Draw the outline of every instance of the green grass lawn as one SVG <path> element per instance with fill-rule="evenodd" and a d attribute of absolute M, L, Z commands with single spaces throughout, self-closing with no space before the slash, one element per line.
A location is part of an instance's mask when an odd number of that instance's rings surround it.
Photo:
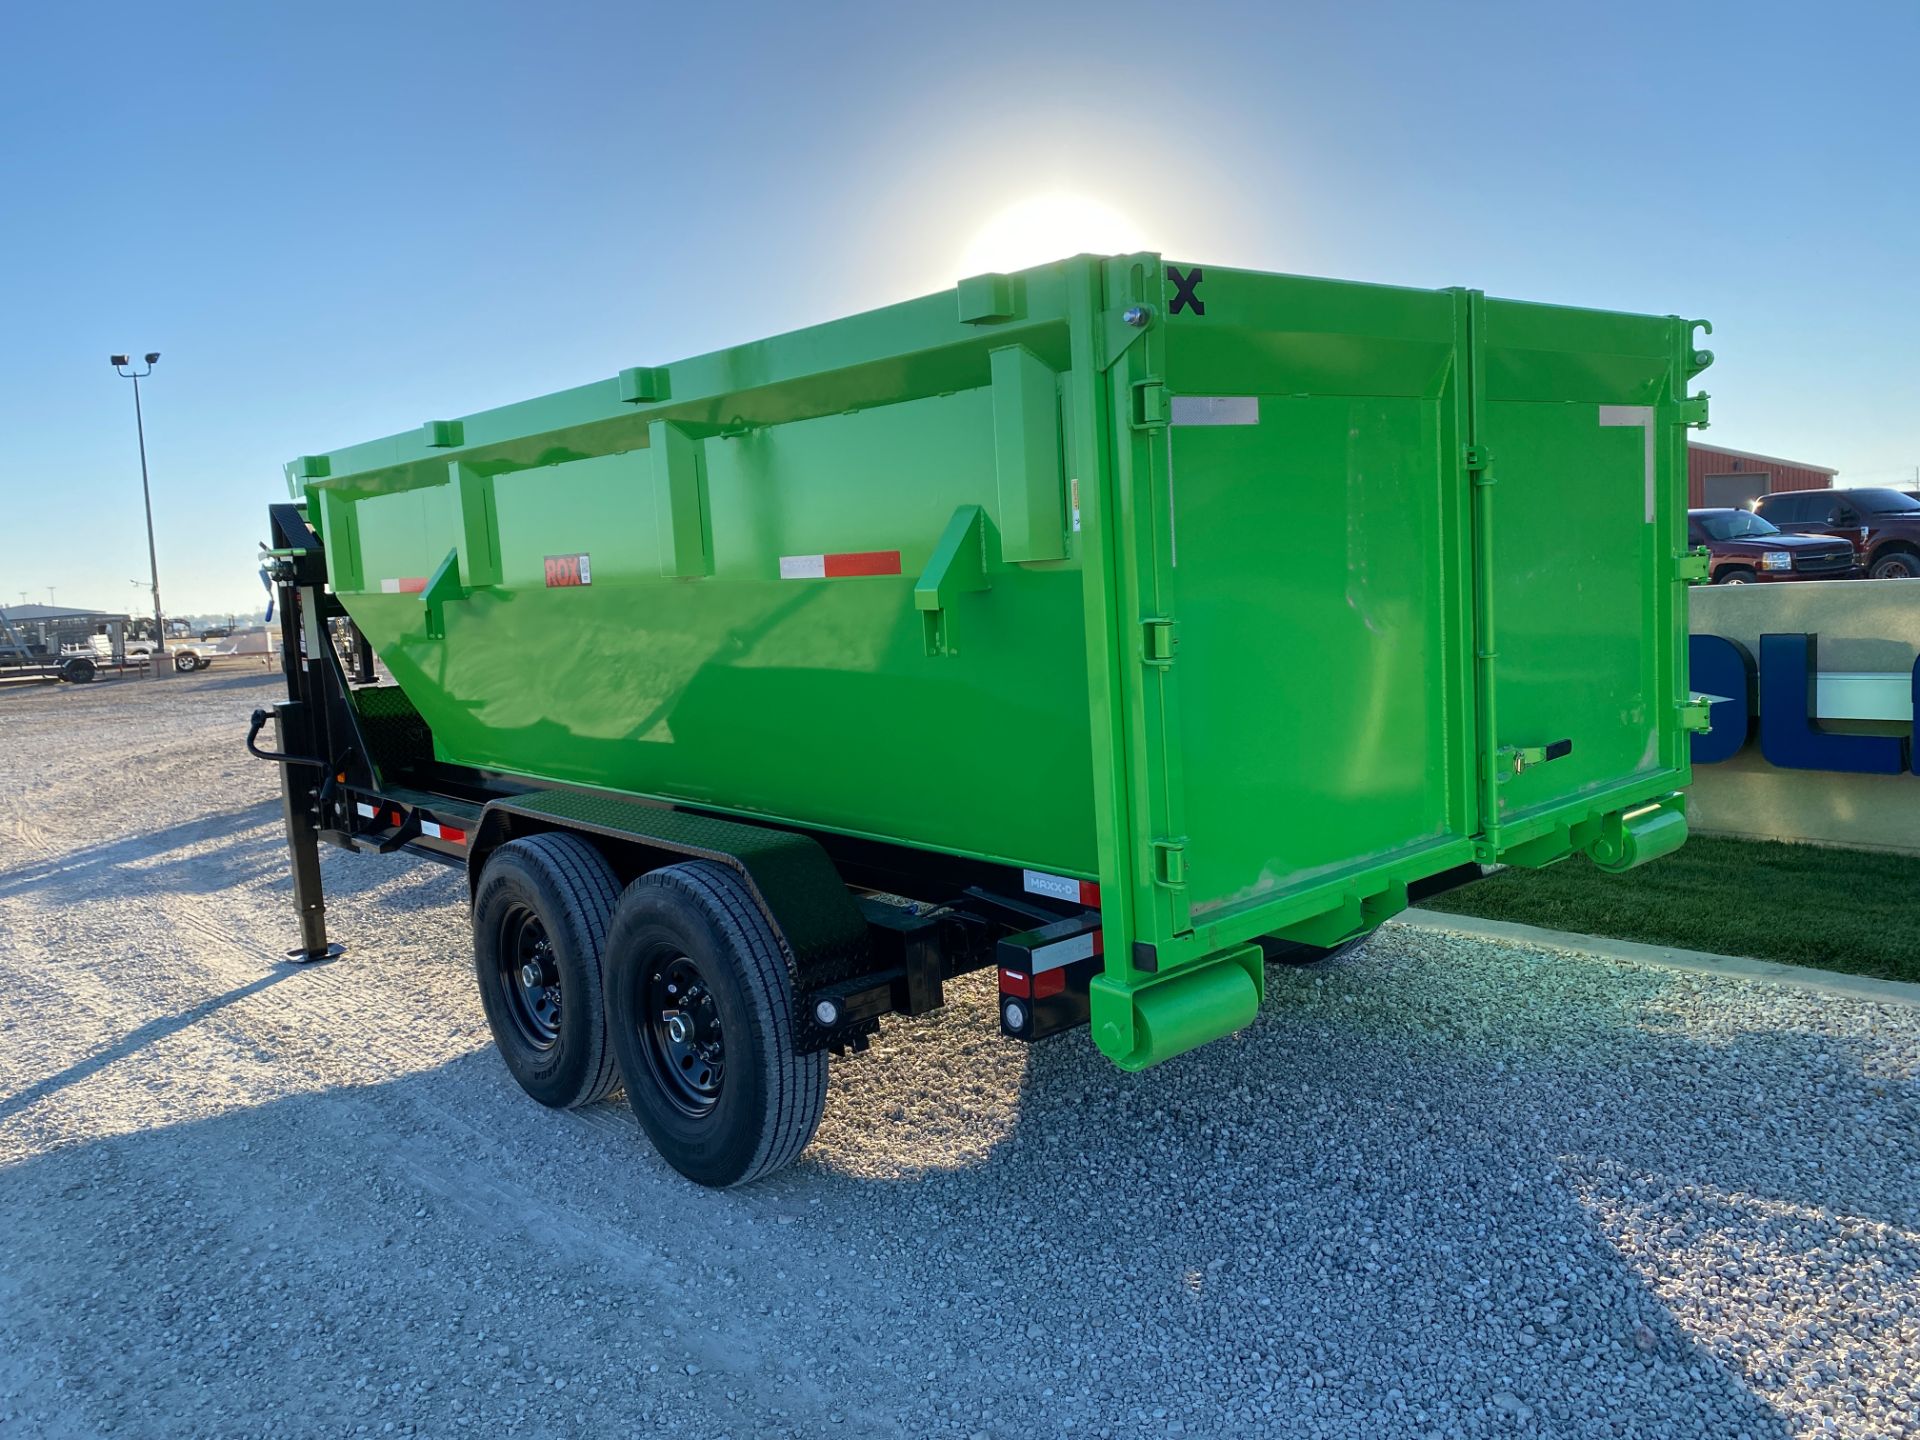
<path fill-rule="evenodd" d="M 1920 858 L 1771 842 L 1694 837 L 1674 854 L 1621 875 L 1607 875 L 1579 856 L 1541 870 L 1512 869 L 1429 902 L 1429 909 L 1608 937 L 1812 966 L 1886 979 L 1920 981 Z"/>

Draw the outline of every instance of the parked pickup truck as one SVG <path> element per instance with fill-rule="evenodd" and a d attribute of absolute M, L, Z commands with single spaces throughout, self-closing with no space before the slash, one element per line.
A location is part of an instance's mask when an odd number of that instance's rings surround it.
<path fill-rule="evenodd" d="M 1851 489 L 1769 493 L 1754 501 L 1754 512 L 1787 533 L 1839 536 L 1854 544 L 1860 561 L 1871 578 L 1920 578 L 1920 501 L 1896 489 L 1867 487 Z"/>
<path fill-rule="evenodd" d="M 1766 519 L 1746 510 L 1707 508 L 1688 511 L 1689 545 L 1706 547 L 1710 553 L 1710 575 L 1714 584 L 1729 584 L 1857 578 L 1860 573 L 1853 544 L 1847 540 L 1822 536 L 1785 534 Z"/>
<path fill-rule="evenodd" d="M 192 673 L 210 666 L 216 647 L 209 643 L 180 638 L 167 641 L 167 654 L 175 670 L 180 673 Z M 144 665 L 151 660 L 156 646 L 151 639 L 130 639 L 125 642 L 125 652 L 128 662 Z"/>

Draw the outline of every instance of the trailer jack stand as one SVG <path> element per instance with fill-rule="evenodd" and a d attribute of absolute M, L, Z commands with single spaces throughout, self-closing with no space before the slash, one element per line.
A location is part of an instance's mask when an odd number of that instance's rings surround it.
<path fill-rule="evenodd" d="M 327 963 L 344 953 L 344 946 L 327 940 L 324 892 L 319 860 L 317 830 L 311 808 L 315 803 L 314 789 L 301 777 L 311 768 L 296 760 L 281 760 L 280 765 L 283 810 L 300 931 L 300 945 L 285 952 L 287 961 L 299 964 Z M 287 701 L 273 707 L 277 736 L 282 755 L 288 754 L 290 741 L 304 744 L 307 738 L 304 708 L 297 702 Z"/>
<path fill-rule="evenodd" d="M 338 958 L 344 953 L 345 947 L 341 942 L 328 943 L 321 952 L 310 952 L 296 947 L 285 952 L 285 957 L 288 963 L 301 965 L 326 963 Z"/>

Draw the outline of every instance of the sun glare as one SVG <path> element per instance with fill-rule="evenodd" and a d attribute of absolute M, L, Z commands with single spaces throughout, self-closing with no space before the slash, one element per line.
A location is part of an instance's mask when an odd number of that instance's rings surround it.
<path fill-rule="evenodd" d="M 1152 243 L 1144 230 L 1120 210 L 1100 200 L 1070 193 L 1049 193 L 1019 201 L 995 214 L 971 238 L 961 260 L 960 276 L 1012 271 L 1082 253 L 1119 254 L 1150 248 Z"/>

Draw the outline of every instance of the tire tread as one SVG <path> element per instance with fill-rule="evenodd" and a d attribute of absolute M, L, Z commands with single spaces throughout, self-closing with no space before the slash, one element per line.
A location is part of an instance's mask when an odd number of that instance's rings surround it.
<path fill-rule="evenodd" d="M 731 1184 L 749 1183 L 794 1162 L 810 1142 L 823 1115 L 827 1091 L 828 1065 L 825 1053 L 796 1054 L 794 1047 L 794 995 L 787 955 L 743 879 L 732 869 L 714 861 L 694 860 L 671 866 L 645 877 L 650 883 L 675 886 L 718 921 L 735 954 L 763 1051 L 770 1059 L 768 1081 L 770 1118 L 745 1169 Z"/>
<path fill-rule="evenodd" d="M 587 841 L 565 832 L 543 832 L 511 842 L 513 848 L 534 862 L 559 894 L 565 908 L 565 922 L 576 929 L 572 940 L 577 951 L 590 957 L 601 972 L 593 996 L 584 998 L 600 1011 L 588 1065 L 579 1088 L 560 1108 L 577 1108 L 603 1100 L 617 1088 L 620 1079 L 607 1030 L 604 999 L 604 955 L 611 913 L 621 891 L 618 879 L 605 857 Z"/>

